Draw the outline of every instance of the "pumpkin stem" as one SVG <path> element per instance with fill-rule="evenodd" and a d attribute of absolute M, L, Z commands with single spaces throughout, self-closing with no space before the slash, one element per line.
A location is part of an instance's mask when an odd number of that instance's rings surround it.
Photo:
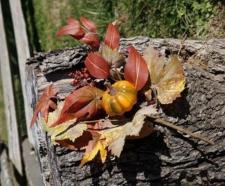
<path fill-rule="evenodd" d="M 115 95 L 117 92 L 117 90 L 113 87 L 112 87 L 111 83 L 107 81 L 106 83 L 105 81 L 105 85 L 109 91 L 110 96 L 111 95 Z"/>

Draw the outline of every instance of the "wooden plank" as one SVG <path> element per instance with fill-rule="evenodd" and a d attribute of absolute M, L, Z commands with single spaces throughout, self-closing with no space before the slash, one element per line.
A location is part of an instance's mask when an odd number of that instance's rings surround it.
<path fill-rule="evenodd" d="M 3 186 L 19 186 L 19 184 L 16 180 L 16 178 L 13 172 L 13 168 L 8 159 L 6 150 L 5 148 L 1 154 L 0 152 L 0 185 Z"/>
<path fill-rule="evenodd" d="M 40 168 L 39 163 L 37 159 L 37 157 L 34 152 L 35 151 L 31 151 L 31 145 L 28 140 L 29 139 L 25 139 L 22 144 L 23 150 L 24 168 L 25 166 L 26 177 L 29 178 L 27 181 L 29 185 L 30 186 L 44 186 L 44 182 L 43 184 Z"/>
<path fill-rule="evenodd" d="M 34 144 L 34 141 L 32 137 L 31 130 L 29 129 L 29 125 L 33 114 L 33 110 L 30 105 L 29 103 L 33 102 L 32 101 L 27 99 L 26 90 L 26 82 L 25 71 L 25 67 L 26 59 L 30 57 L 30 53 L 28 40 L 27 35 L 25 22 L 22 10 L 21 1 L 19 0 L 9 0 L 12 18 L 16 43 L 18 58 L 20 74 L 23 95 L 24 101 L 25 114 L 26 118 L 27 131 L 29 140 L 31 144 Z"/>
<path fill-rule="evenodd" d="M 20 145 L 18 127 L 17 119 L 16 115 L 14 97 L 12 82 L 11 74 L 9 57 L 7 47 L 6 34 L 5 34 L 3 18 L 2 10 L 1 5 L 1 0 L 0 2 L 0 41 L 1 45 L 0 50 L 0 62 L 1 72 L 3 84 L 3 94 L 4 98 L 5 110 L 7 126 L 8 134 L 9 156 L 10 159 L 13 163 L 20 174 L 22 175 L 22 165 L 21 156 Z"/>

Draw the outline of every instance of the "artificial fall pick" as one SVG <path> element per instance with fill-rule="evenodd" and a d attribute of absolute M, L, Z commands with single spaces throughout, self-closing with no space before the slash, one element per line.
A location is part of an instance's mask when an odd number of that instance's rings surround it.
<path fill-rule="evenodd" d="M 79 68 L 77 69 L 76 74 L 84 72 L 83 68 L 86 68 L 94 85 L 77 86 L 71 93 L 62 100 L 57 103 L 55 98 L 58 92 L 56 88 L 52 84 L 45 89 L 36 106 L 31 124 L 33 126 L 37 118 L 39 113 L 41 113 L 43 127 L 51 138 L 52 143 L 61 145 L 74 150 L 81 149 L 85 150 L 81 165 L 93 160 L 99 152 L 100 158 L 104 164 L 109 153 L 118 157 L 120 156 L 127 137 L 132 136 L 139 136 L 142 129 L 146 129 L 145 133 L 148 132 L 145 126 L 148 125 L 152 133 L 152 122 L 174 129 L 179 132 L 187 134 L 194 138 L 202 140 L 208 143 L 213 144 L 214 143 L 174 124 L 160 118 L 159 108 L 163 104 L 172 104 L 185 88 L 185 78 L 183 68 L 178 56 L 174 55 L 167 58 L 150 46 L 145 49 L 143 56 L 133 46 L 127 47 L 128 55 L 127 60 L 124 54 L 120 52 L 119 47 L 120 36 L 116 26 L 110 23 L 107 28 L 106 34 L 103 43 L 99 42 L 97 34 L 97 27 L 93 22 L 82 16 L 80 20 L 70 19 L 67 21 L 67 25 L 63 27 L 57 32 L 57 36 L 68 35 L 91 46 L 92 50 L 87 55 L 86 59 L 82 61 Z M 74 82 L 79 84 L 79 80 Z"/>

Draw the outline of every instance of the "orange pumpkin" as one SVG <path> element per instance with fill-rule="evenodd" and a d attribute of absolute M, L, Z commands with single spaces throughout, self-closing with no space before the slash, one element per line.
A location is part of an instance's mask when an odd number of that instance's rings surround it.
<path fill-rule="evenodd" d="M 102 101 L 102 105 L 107 114 L 111 116 L 119 115 L 123 115 L 126 112 L 131 110 L 133 106 L 136 102 L 137 98 L 137 92 L 135 88 L 130 82 L 123 80 L 119 81 L 118 81 L 111 86 L 108 90 L 103 93 Z"/>

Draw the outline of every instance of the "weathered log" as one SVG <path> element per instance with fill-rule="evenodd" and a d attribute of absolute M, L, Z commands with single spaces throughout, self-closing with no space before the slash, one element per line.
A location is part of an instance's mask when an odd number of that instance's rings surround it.
<path fill-rule="evenodd" d="M 120 158 L 110 157 L 104 165 L 97 160 L 80 168 L 79 165 L 83 152 L 71 151 L 59 146 L 53 146 L 48 138 L 41 128 L 41 125 L 37 125 L 32 129 L 36 144 L 35 148 L 39 158 L 45 184 L 57 186 L 60 185 L 66 186 L 77 185 L 225 185 L 225 129 L 225 40 L 210 40 L 206 42 L 190 40 L 183 42 L 173 39 L 151 39 L 144 37 L 135 37 L 137 38 L 121 39 L 121 50 L 124 51 L 127 45 L 133 44 L 140 52 L 149 44 L 166 54 L 177 53 L 184 59 L 184 68 L 187 79 L 186 88 L 182 97 L 177 100 L 174 104 L 164 108 L 165 116 L 166 119 L 176 123 L 176 125 L 184 127 L 209 139 L 215 142 L 215 145 L 210 145 L 203 142 L 178 133 L 175 131 L 159 125 L 154 125 L 159 131 L 144 139 L 140 140 L 127 141 Z M 69 72 L 76 67 L 79 62 L 84 60 L 88 49 L 84 47 L 55 51 L 50 53 L 39 53 L 27 61 L 27 96 L 32 107 L 33 106 L 42 90 L 52 81 L 60 90 L 60 95 L 62 98 L 70 92 L 73 88 L 70 84 L 71 80 L 68 76 Z M 202 60 L 201 62 L 193 61 L 187 63 L 187 59 L 194 56 Z"/>

